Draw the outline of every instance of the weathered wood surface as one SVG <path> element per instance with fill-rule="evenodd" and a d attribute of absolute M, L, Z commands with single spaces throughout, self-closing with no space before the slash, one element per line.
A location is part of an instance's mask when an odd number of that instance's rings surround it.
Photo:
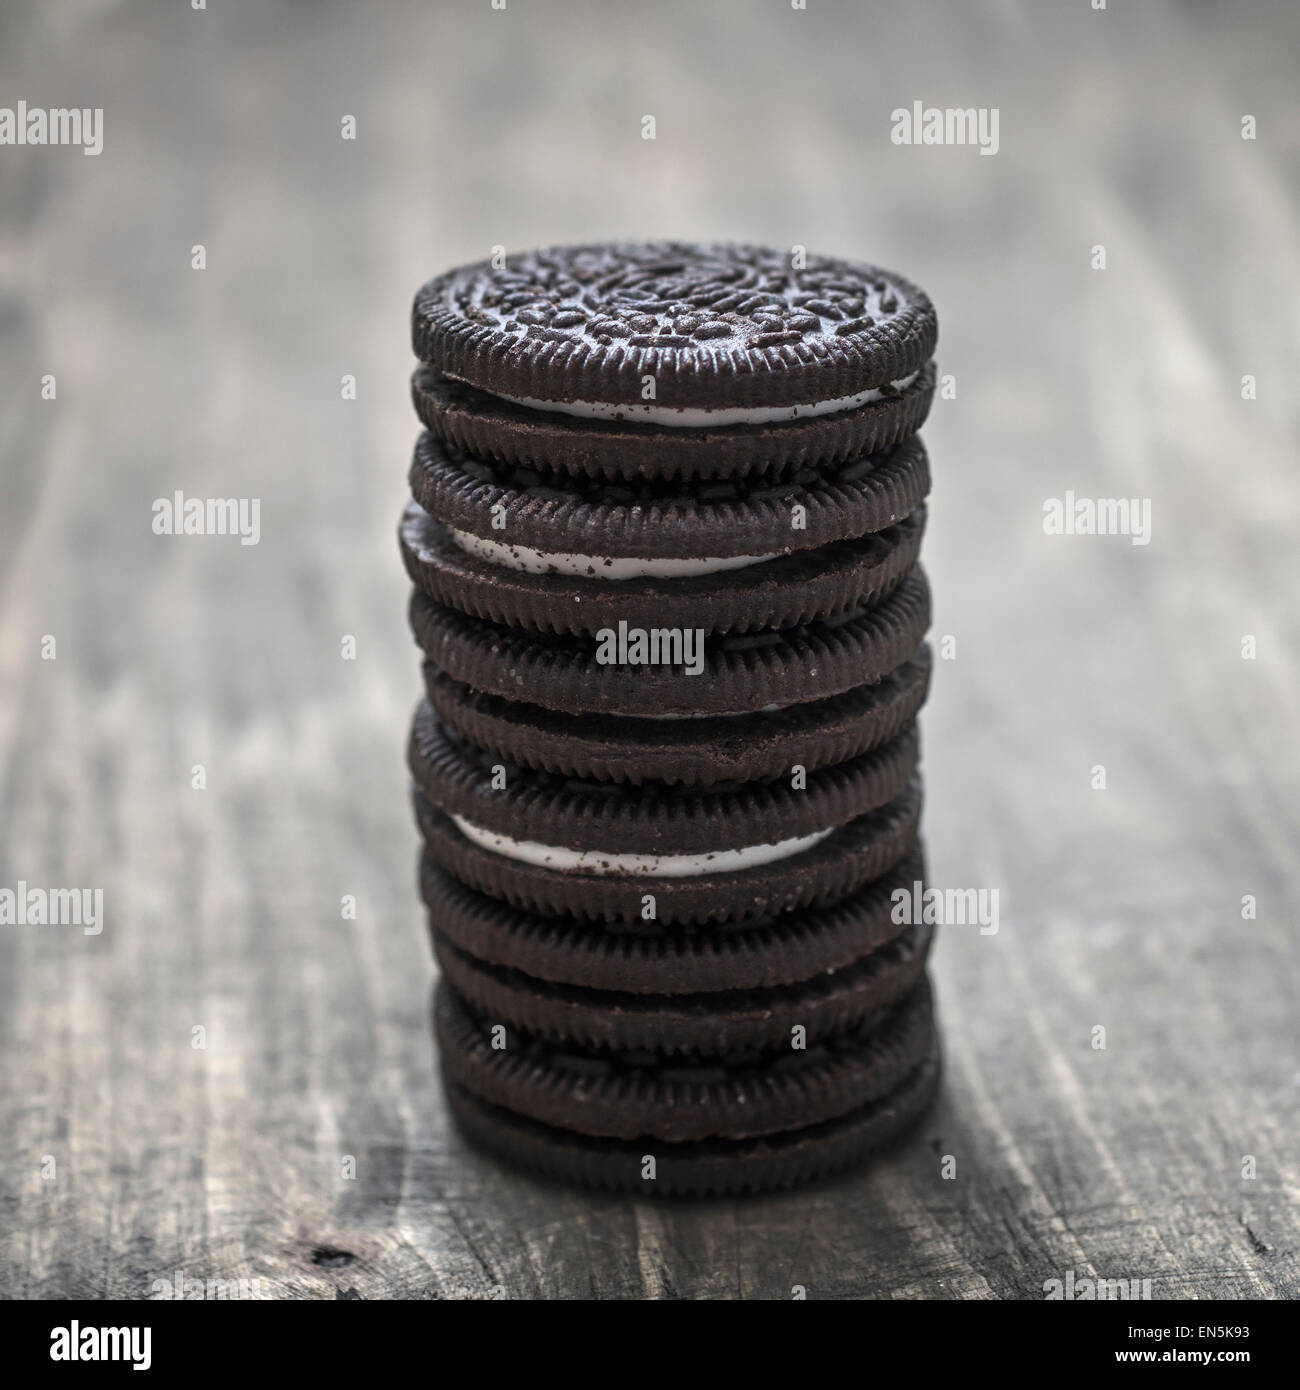
<path fill-rule="evenodd" d="M 1300 170 L 1294 68 L 1300 11 L 1278 4 L 918 4 L 891 7 L 655 4 L 261 5 L 218 0 L 204 12 L 139 4 L 5 8 L 0 54 L 5 100 L 105 107 L 105 153 L 0 148 L 0 337 L 4 502 L 0 523 L 0 882 L 103 888 L 106 929 L 0 928 L 0 1292 L 12 1296 L 147 1296 L 157 1278 L 256 1278 L 275 1297 L 790 1297 L 1034 1298 L 1064 1273 L 1152 1279 L 1157 1296 L 1262 1298 L 1300 1292 L 1300 1063 L 1296 1055 L 1297 323 Z M 941 365 L 959 384 L 926 430 L 937 477 L 926 553 L 937 596 L 936 634 L 956 637 L 924 719 L 934 881 L 1001 890 L 999 934 L 949 928 L 934 961 L 949 1059 L 943 1100 L 914 1139 L 862 1175 L 779 1199 L 676 1206 L 591 1197 L 510 1174 L 450 1133 L 432 1068 L 427 1010 L 432 969 L 416 898 L 402 741 L 418 684 L 393 533 L 415 426 L 406 397 L 408 300 L 422 277 L 490 249 L 633 232 L 760 239 L 876 258 L 923 281 L 941 309 Z M 915 102 L 1000 108 L 1000 152 L 891 145 L 890 110 Z M 261 544 L 151 534 L 151 502 L 174 493 L 261 498 Z M 1152 498 L 1152 542 L 1043 535 L 1042 503 L 1064 494 Z"/>

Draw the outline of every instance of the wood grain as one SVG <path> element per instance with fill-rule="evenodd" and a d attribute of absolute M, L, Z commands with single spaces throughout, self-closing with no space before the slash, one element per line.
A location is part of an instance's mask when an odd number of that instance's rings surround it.
<path fill-rule="evenodd" d="M 0 458 L 0 884 L 102 887 L 106 929 L 0 927 L 0 1294 L 146 1298 L 159 1278 L 254 1279 L 273 1298 L 790 1298 L 1039 1298 L 1052 1277 L 1151 1278 L 1156 1296 L 1275 1298 L 1300 1294 L 1300 1063 L 1296 1056 L 1297 616 L 1295 598 L 1300 158 L 1293 65 L 1300 15 L 1286 4 L 993 4 L 629 5 L 458 5 L 79 5 L 4 12 L 0 89 L 33 103 L 103 106 L 105 151 L 0 148 Z M 935 635 L 956 638 L 926 713 L 927 836 L 935 882 L 1000 890 L 1000 932 L 948 929 L 935 957 L 948 1068 L 942 1101 L 913 1139 L 860 1175 L 782 1198 L 674 1206 L 593 1197 L 515 1175 L 461 1145 L 434 1082 L 427 1014 L 432 968 L 417 903 L 402 744 L 419 685 L 394 534 L 415 425 L 406 397 L 408 301 L 422 278 L 491 248 L 633 233 L 760 239 L 880 260 L 925 283 L 941 310 L 941 366 L 958 384 L 926 429 L 937 477 L 925 554 L 937 596 Z M 914 102 L 1000 108 L 1000 152 L 890 145 L 890 110 Z M 1043 535 L 1042 504 L 1065 493 L 1151 498 L 1152 542 Z M 151 503 L 174 493 L 261 498 L 262 541 L 152 535 Z"/>

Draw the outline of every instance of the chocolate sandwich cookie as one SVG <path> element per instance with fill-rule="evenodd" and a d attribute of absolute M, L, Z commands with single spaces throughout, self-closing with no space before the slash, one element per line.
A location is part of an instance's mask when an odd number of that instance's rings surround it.
<path fill-rule="evenodd" d="M 895 1142 L 917 1123 L 935 1098 L 940 1076 L 940 1054 L 937 1038 L 927 1059 L 894 1093 L 834 1121 L 742 1142 L 717 1141 L 688 1145 L 600 1140 L 536 1122 L 480 1100 L 448 1076 L 445 1085 L 449 1108 L 464 1136 L 508 1162 L 543 1175 L 610 1192 L 666 1197 L 742 1196 L 782 1190 L 841 1173 Z"/>
<path fill-rule="evenodd" d="M 634 560 L 626 578 L 610 580 L 596 574 L 534 573 L 525 568 L 539 552 L 508 548 L 480 553 L 411 502 L 404 512 L 399 533 L 404 564 L 416 585 L 436 602 L 493 622 L 551 632 L 592 633 L 624 623 L 631 627 L 697 627 L 707 632 L 743 632 L 801 625 L 873 603 L 890 593 L 916 562 L 924 526 L 924 509 L 881 532 L 786 555 L 741 560 L 725 571 L 715 559 L 696 573 L 685 560 L 683 575 L 639 576 Z"/>
<path fill-rule="evenodd" d="M 435 922 L 430 925 L 436 956 L 446 981 L 477 1011 L 499 1024 L 583 1050 L 603 1048 L 653 1050 L 672 1055 L 713 1055 L 771 1051 L 788 1045 L 794 1028 L 803 1028 L 809 1040 L 826 1041 L 858 1026 L 862 1019 L 906 995 L 922 976 L 934 929 L 923 923 L 899 928 L 900 935 L 837 970 L 820 973 L 795 984 L 763 989 L 730 989 L 694 994 L 658 995 L 554 985 L 502 967 L 491 966 L 451 944 Z"/>
<path fill-rule="evenodd" d="M 420 865 L 421 894 L 429 910 L 430 925 L 447 943 L 486 966 L 517 972 L 539 982 L 634 995 L 692 995 L 765 990 L 802 983 L 839 970 L 897 940 L 906 928 L 895 920 L 895 893 L 912 894 L 925 875 L 923 857 L 917 850 L 884 875 L 832 905 L 764 918 L 728 921 L 701 927 L 690 924 L 666 925 L 658 920 L 598 923 L 570 915 L 526 912 L 464 886 L 425 855 Z"/>
<path fill-rule="evenodd" d="M 928 298 L 907 279 L 873 266 L 750 246 L 660 242 L 544 249 L 511 257 L 500 267 L 485 262 L 457 269 L 430 282 L 418 292 L 411 316 L 415 354 L 439 375 L 532 413 L 611 425 L 648 427 L 644 436 L 630 431 L 619 471 L 680 473 L 713 453 L 716 468 L 780 465 L 786 456 L 765 432 L 789 424 L 794 456 L 809 459 L 864 453 L 903 433 L 894 420 L 846 423 L 843 418 L 883 402 L 902 417 L 908 392 L 930 360 L 937 337 L 937 321 Z M 487 409 L 469 411 L 475 424 L 461 436 L 475 453 L 606 472 L 616 455 L 609 442 L 596 442 L 594 460 L 563 431 L 550 440 L 517 418 Z M 727 432 L 746 431 L 714 453 L 711 445 Z M 433 399 L 427 410 L 436 423 L 448 416 Z M 572 431 L 594 440 L 595 429 Z"/>
<path fill-rule="evenodd" d="M 841 413 L 760 424 L 683 428 L 627 421 L 590 420 L 516 405 L 421 365 L 411 377 L 411 394 L 420 421 L 448 448 L 561 477 L 575 475 L 628 480 L 686 477 L 705 479 L 735 478 L 848 460 L 881 451 L 913 435 L 925 422 L 935 394 L 935 368 L 929 362 L 903 388 L 883 387 L 877 400 Z"/>
<path fill-rule="evenodd" d="M 622 783 L 562 778 L 542 771 L 492 763 L 491 756 L 440 729 L 427 702 L 422 702 L 413 723 L 408 757 L 416 784 L 417 815 L 431 855 L 462 881 L 525 906 L 634 920 L 646 914 L 648 894 L 663 920 L 705 920 L 779 911 L 847 892 L 896 863 L 908 849 L 919 801 L 915 780 L 918 752 L 914 726 L 909 726 L 887 744 L 846 762 L 779 780 L 698 789 L 653 783 L 634 788 Z"/>
<path fill-rule="evenodd" d="M 795 627 L 755 633 L 707 634 L 700 628 L 620 626 L 581 636 L 553 636 L 506 628 L 437 604 L 419 589 L 413 592 L 408 614 L 415 637 L 428 659 L 455 681 L 503 699 L 522 699 L 561 712 L 675 718 L 754 713 L 827 698 L 882 679 L 917 654 L 930 620 L 929 590 L 920 567 L 915 567 L 880 602 Z"/>
<path fill-rule="evenodd" d="M 469 460 L 449 461 L 426 434 L 417 450 L 411 478 L 417 500 L 407 507 L 399 532 L 404 563 L 417 586 L 441 604 L 496 622 L 560 632 L 590 632 L 625 621 L 633 625 L 701 627 L 710 632 L 790 627 L 868 604 L 888 593 L 915 561 L 925 523 L 922 500 L 929 487 L 928 463 L 919 441 L 909 441 L 879 458 L 861 459 L 839 470 L 806 470 L 784 482 L 760 487 L 735 482 L 681 485 L 671 492 L 599 484 L 566 491 L 536 485 Z"/>
<path fill-rule="evenodd" d="M 599 920 L 640 921 L 653 908 L 655 919 L 667 922 L 716 922 L 734 918 L 763 917 L 836 901 L 895 866 L 915 847 L 922 797 L 917 779 L 886 804 L 837 828 L 784 843 L 711 844 L 709 849 L 728 853 L 677 856 L 670 872 L 598 872 L 591 867 L 612 858 L 608 852 L 595 858 L 567 851 L 581 868 L 557 868 L 567 850 L 563 845 L 505 844 L 503 836 L 480 833 L 434 807 L 418 788 L 412 793 L 417 822 L 431 857 L 466 885 L 528 910 L 563 913 Z M 550 863 L 531 861 L 540 847 Z"/>
<path fill-rule="evenodd" d="M 561 872 L 664 876 L 708 874 L 790 856 L 839 827 L 886 804 L 905 790 L 916 772 L 920 749 L 914 724 L 885 745 L 840 764 L 764 783 L 722 784 L 702 789 L 648 783 L 636 788 L 623 783 L 567 778 L 537 770 L 498 763 L 488 754 L 440 728 L 427 701 L 421 701 L 413 721 L 407 758 L 417 787 L 473 841 L 500 854 Z"/>
<path fill-rule="evenodd" d="M 639 783 L 648 780 L 691 786 L 731 781 L 768 780 L 785 775 L 797 764 L 811 770 L 849 759 L 891 740 L 913 719 L 926 697 L 931 669 L 931 652 L 925 645 L 915 656 L 876 682 L 828 698 L 755 713 L 675 719 L 561 713 L 524 700 L 509 700 L 477 690 L 452 679 L 427 660 L 423 665 L 427 698 L 443 726 L 502 760 L 567 776 Z"/>
<path fill-rule="evenodd" d="M 894 1090 L 835 1119 L 741 1141 L 711 1140 L 676 1144 L 660 1140 L 622 1141 L 596 1138 L 528 1118 L 478 1098 L 443 1069 L 450 1111 L 464 1135 L 506 1161 L 554 1177 L 609 1191 L 668 1197 L 742 1195 L 783 1189 L 841 1172 L 894 1142 L 916 1124 L 934 1099 L 940 1079 L 940 1046 L 935 1034 L 926 1057 Z"/>
<path fill-rule="evenodd" d="M 892 1092 L 926 1059 L 934 1039 L 930 987 L 923 979 L 906 996 L 864 1018 L 832 1039 L 793 1049 L 788 1035 L 780 1051 L 749 1056 L 736 1054 L 694 1059 L 614 1049 L 576 1053 L 536 1035 L 506 1032 L 504 1048 L 493 1044 L 494 1021 L 471 1010 L 444 982 L 435 993 L 435 1026 L 446 1074 L 482 1100 L 542 1123 L 596 1137 L 660 1140 L 675 1144 L 714 1140 L 742 1140 L 834 1120 Z"/>
<path fill-rule="evenodd" d="M 426 433 L 418 440 L 409 475 L 413 498 L 434 518 L 460 534 L 465 547 L 491 544 L 499 564 L 530 562 L 540 572 L 565 572 L 614 581 L 643 577 L 667 577 L 717 561 L 758 560 L 881 531 L 902 521 L 920 506 L 931 486 L 928 458 L 920 440 L 910 439 L 878 455 L 859 457 L 839 465 L 807 468 L 777 480 L 747 479 L 705 483 L 696 480 L 630 485 L 587 480 L 559 488 L 530 472 L 450 453 Z"/>

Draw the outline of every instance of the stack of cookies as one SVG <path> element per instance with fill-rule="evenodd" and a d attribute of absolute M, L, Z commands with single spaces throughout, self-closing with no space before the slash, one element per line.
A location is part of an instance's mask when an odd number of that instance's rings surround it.
<path fill-rule="evenodd" d="M 663 1193 L 741 1192 L 785 1186 L 853 1164 L 916 1120 L 937 1088 L 938 1045 L 925 966 L 932 930 L 909 911 L 923 877 L 916 721 L 930 677 L 928 588 L 917 563 L 930 472 L 917 431 L 931 405 L 936 318 L 926 295 L 898 275 L 866 265 L 754 247 L 657 243 L 561 247 L 469 266 L 430 281 L 414 301 L 414 402 L 422 422 L 400 534 L 426 688 L 409 740 L 415 809 L 424 844 L 420 878 L 441 975 L 434 1015 L 449 1105 L 464 1132 L 487 1148 L 536 1169 L 603 1187 Z"/>

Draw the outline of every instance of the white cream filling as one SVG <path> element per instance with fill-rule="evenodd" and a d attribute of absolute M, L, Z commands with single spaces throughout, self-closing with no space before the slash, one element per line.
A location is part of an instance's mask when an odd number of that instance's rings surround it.
<path fill-rule="evenodd" d="M 479 827 L 459 816 L 453 814 L 451 819 L 466 838 L 483 848 L 534 866 L 569 871 L 581 871 L 599 875 L 648 875 L 677 878 L 745 869 L 773 862 L 800 853 L 833 833 L 833 828 L 777 842 L 734 849 L 682 854 L 613 853 L 600 850 L 576 850 L 520 840 Z"/>
<path fill-rule="evenodd" d="M 775 554 L 746 555 L 730 557 L 662 558 L 617 557 L 546 551 L 487 539 L 451 527 L 451 536 L 461 549 L 487 562 L 534 574 L 558 574 L 621 580 L 650 577 L 674 578 L 708 574 L 742 568 L 776 558 Z"/>
<path fill-rule="evenodd" d="M 626 404 L 588 401 L 556 401 L 527 397 L 500 396 L 500 398 L 530 409 L 593 419 L 636 420 L 672 427 L 700 428 L 773 423 L 852 410 L 884 398 L 884 388 L 873 388 L 852 395 L 787 406 L 722 408 L 676 407 L 651 402 Z M 889 384 L 895 390 L 904 390 L 914 382 L 919 371 Z"/>
<path fill-rule="evenodd" d="M 727 712 L 721 715 L 714 712 L 696 711 L 684 714 L 669 713 L 659 714 L 640 714 L 633 716 L 621 716 L 628 718 L 638 718 L 652 720 L 669 720 L 742 717 L 747 713 L 774 713 L 791 706 L 775 703 L 770 703 L 754 711 L 745 711 Z"/>

